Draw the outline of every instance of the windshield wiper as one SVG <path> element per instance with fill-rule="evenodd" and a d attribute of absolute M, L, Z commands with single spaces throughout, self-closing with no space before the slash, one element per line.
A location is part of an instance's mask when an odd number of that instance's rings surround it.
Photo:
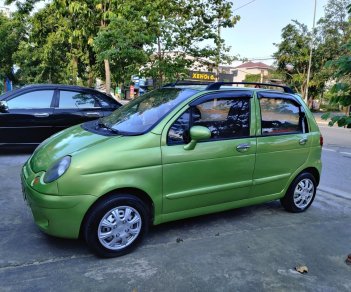
<path fill-rule="evenodd" d="M 98 127 L 106 129 L 113 133 L 118 134 L 119 134 L 121 133 L 117 130 L 111 127 L 110 127 L 106 124 L 100 119 L 99 119 L 97 123 L 97 125 Z"/>

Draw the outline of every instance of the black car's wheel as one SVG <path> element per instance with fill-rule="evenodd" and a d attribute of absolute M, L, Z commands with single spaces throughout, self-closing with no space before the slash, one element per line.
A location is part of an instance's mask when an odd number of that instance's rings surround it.
<path fill-rule="evenodd" d="M 117 195 L 105 199 L 101 201 L 89 211 L 84 225 L 83 234 L 88 245 L 94 253 L 102 257 L 117 257 L 128 253 L 133 250 L 142 239 L 148 230 L 149 220 L 148 207 L 138 198 L 131 195 Z"/>
<path fill-rule="evenodd" d="M 287 211 L 292 212 L 302 212 L 309 208 L 313 201 L 315 197 L 317 185 L 316 181 L 313 175 L 307 172 L 303 172 L 294 179 L 284 197 L 280 200 L 282 205 Z"/>

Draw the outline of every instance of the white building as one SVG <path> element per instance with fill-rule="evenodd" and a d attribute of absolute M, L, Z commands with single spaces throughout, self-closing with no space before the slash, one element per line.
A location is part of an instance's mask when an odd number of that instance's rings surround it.
<path fill-rule="evenodd" d="M 261 83 L 269 73 L 269 70 L 274 70 L 274 68 L 261 62 L 252 62 L 250 61 L 237 66 L 231 70 L 231 73 L 234 74 L 234 80 L 232 81 L 240 82 L 244 81 L 247 75 L 260 75 L 261 77 Z"/>

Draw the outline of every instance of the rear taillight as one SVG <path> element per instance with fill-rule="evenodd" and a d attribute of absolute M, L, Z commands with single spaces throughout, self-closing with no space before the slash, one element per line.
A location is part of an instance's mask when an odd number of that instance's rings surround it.
<path fill-rule="evenodd" d="M 320 135 L 320 146 L 323 147 L 323 144 L 324 140 L 322 135 Z"/>

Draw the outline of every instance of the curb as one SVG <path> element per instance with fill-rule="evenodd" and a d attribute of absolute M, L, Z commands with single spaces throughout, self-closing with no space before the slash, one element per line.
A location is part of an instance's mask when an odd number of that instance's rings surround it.
<path fill-rule="evenodd" d="M 348 193 L 343 191 L 328 187 L 322 186 L 323 187 L 319 187 L 316 189 L 322 192 L 330 194 L 344 199 L 351 200 L 351 193 Z"/>

